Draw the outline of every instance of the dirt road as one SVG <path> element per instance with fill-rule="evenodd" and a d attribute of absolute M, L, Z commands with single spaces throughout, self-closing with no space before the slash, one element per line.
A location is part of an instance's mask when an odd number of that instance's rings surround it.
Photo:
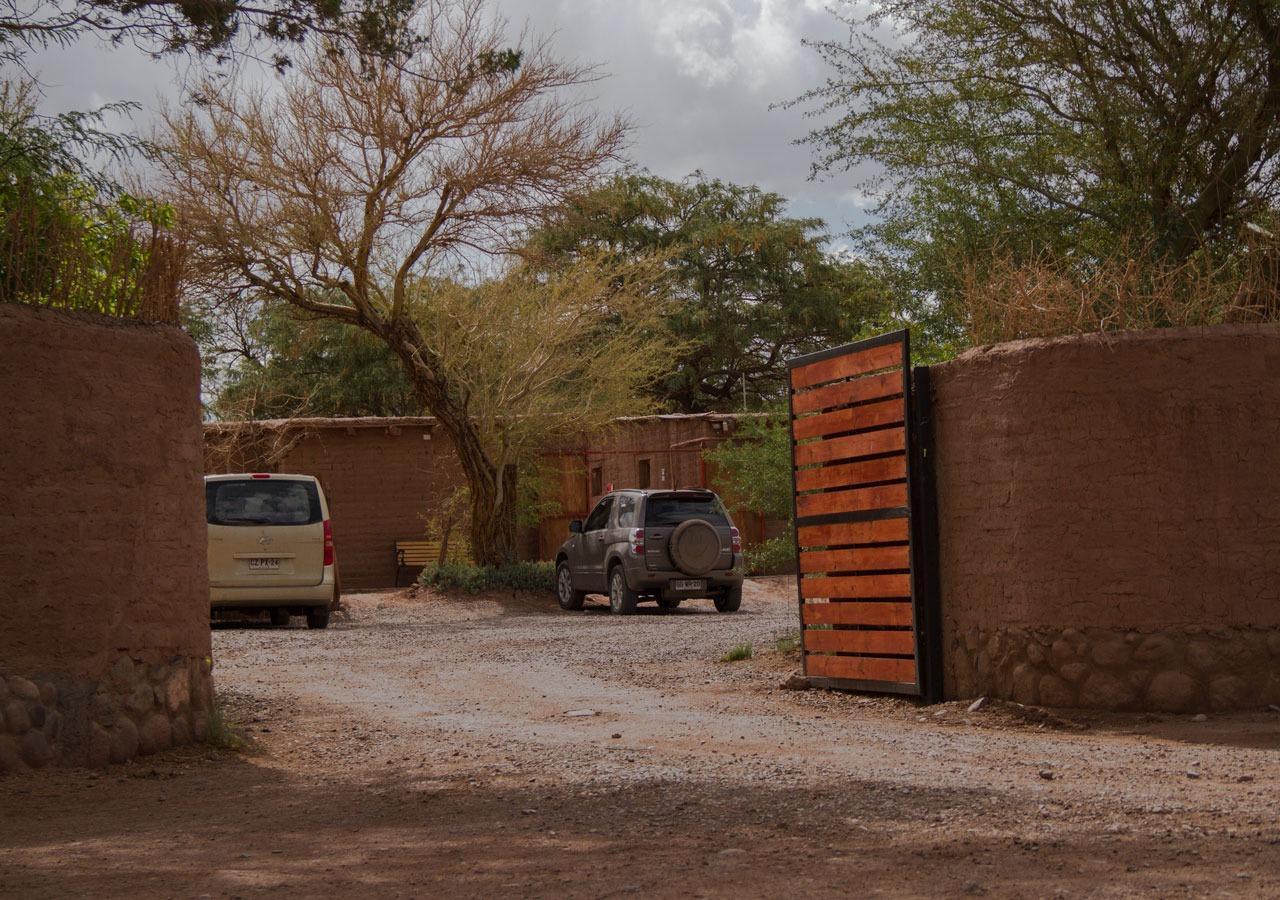
<path fill-rule="evenodd" d="M 1280 895 L 1280 714 L 1192 718 L 1055 716 L 999 704 L 971 714 L 959 703 L 924 708 L 901 701 L 780 689 L 797 662 L 774 643 L 794 628 L 795 607 L 785 584 L 752 583 L 740 615 L 718 615 L 702 602 L 675 613 L 612 618 L 603 607 L 561 614 L 549 597 L 454 601 L 402 593 L 351 597 L 352 613 L 325 632 L 221 627 L 214 636 L 218 685 L 253 743 L 245 753 L 186 749 L 100 773 L 68 772 L 0 779 L 0 893 L 17 896 L 432 895 L 774 895 L 778 894 L 1060 896 Z M 718 661 L 732 646 L 751 641 L 755 657 L 734 664 Z"/>

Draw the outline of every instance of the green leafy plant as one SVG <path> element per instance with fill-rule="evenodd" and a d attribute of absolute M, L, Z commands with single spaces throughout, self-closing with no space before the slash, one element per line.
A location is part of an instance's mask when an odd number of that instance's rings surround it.
<path fill-rule="evenodd" d="M 788 533 L 761 542 L 744 550 L 744 554 L 748 574 L 755 575 L 787 573 L 795 568 L 795 545 L 792 536 Z"/>
<path fill-rule="evenodd" d="M 734 646 L 721 658 L 721 662 L 728 663 L 750 659 L 753 655 L 753 646 L 751 642 L 746 642 Z"/>
<path fill-rule="evenodd" d="M 801 638 L 799 632 L 790 632 L 776 639 L 775 646 L 778 653 L 786 655 L 790 655 L 796 653 L 800 649 L 801 643 Z"/>
<path fill-rule="evenodd" d="M 547 561 L 530 562 L 523 561 L 501 566 L 483 566 L 461 563 L 446 563 L 442 565 L 430 565 L 424 568 L 419 577 L 419 584 L 446 592 L 458 592 L 474 594 L 495 590 L 522 590 L 535 591 L 550 590 L 553 583 L 554 563 Z"/>

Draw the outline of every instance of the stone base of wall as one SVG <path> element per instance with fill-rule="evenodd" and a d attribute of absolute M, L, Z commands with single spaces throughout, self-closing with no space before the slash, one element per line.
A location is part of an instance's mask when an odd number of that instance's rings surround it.
<path fill-rule="evenodd" d="M 971 629 L 951 639 L 944 652 L 948 693 L 958 699 L 986 695 L 1028 704 L 1096 709 L 1189 712 L 1257 709 L 1280 703 L 1280 629 L 1210 629 L 1192 626 L 1183 629 L 1148 632 L 1108 629 Z"/>
<path fill-rule="evenodd" d="M 78 681 L 61 675 L 34 676 L 0 673 L 0 773 L 55 765 L 100 767 L 204 739 L 213 698 L 210 660 L 178 656 L 159 662 L 148 662 L 121 654 L 104 678 Z"/>

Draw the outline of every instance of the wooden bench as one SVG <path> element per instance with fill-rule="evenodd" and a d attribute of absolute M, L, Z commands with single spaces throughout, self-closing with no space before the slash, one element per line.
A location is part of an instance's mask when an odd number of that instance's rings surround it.
<path fill-rule="evenodd" d="M 408 568 L 419 568 L 437 563 L 440 556 L 441 542 L 437 540 L 397 540 L 394 545 L 396 564 L 396 587 L 400 586 L 401 570 Z M 469 558 L 466 540 L 450 540 L 447 558 L 448 562 L 467 562 Z"/>

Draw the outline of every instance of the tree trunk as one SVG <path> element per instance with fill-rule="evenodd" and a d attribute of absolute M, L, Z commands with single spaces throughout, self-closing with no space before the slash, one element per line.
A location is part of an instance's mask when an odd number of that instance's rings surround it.
<path fill-rule="evenodd" d="M 518 557 L 516 519 L 516 466 L 506 465 L 499 482 L 493 480 L 494 491 L 483 497 L 473 483 L 471 496 L 472 502 L 470 530 L 473 556 L 477 564 L 499 566 L 514 563 Z M 475 548 L 484 548 L 484 553 L 480 552 Z"/>
<path fill-rule="evenodd" d="M 505 566 L 517 561 L 516 514 L 516 468 L 508 464 L 501 473 L 485 451 L 476 428 L 464 405 L 455 398 L 445 377 L 433 368 L 416 327 L 411 321 L 383 323 L 381 328 L 372 328 L 385 340 L 401 360 L 423 406 L 434 415 L 451 439 L 470 489 L 471 501 L 470 533 L 472 558 L 479 565 Z"/>

